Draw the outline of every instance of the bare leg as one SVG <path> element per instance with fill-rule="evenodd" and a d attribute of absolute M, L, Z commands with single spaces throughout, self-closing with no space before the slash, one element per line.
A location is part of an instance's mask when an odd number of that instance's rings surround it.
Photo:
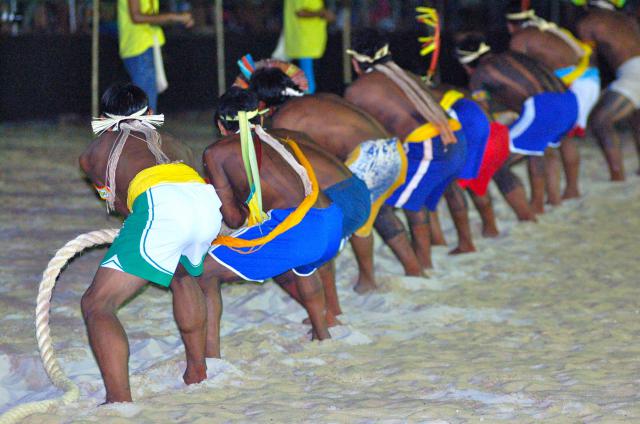
<path fill-rule="evenodd" d="M 374 272 L 374 257 L 373 253 L 374 247 L 374 243 L 373 234 L 366 237 L 358 237 L 357 235 L 353 235 L 350 240 L 359 268 L 359 277 L 354 289 L 357 293 L 362 294 L 369 291 L 375 290 L 377 287 Z"/>
<path fill-rule="evenodd" d="M 530 156 L 528 159 L 528 167 L 531 190 L 531 195 L 530 204 L 534 213 L 539 214 L 544 213 L 545 187 L 545 166 L 543 157 Z"/>
<path fill-rule="evenodd" d="M 544 159 L 545 161 L 544 167 L 545 177 L 545 186 L 547 194 L 547 202 L 555 207 L 560 204 L 562 200 L 560 190 L 560 158 L 557 149 L 551 148 L 546 148 Z"/>
<path fill-rule="evenodd" d="M 423 208 L 417 212 L 405 210 L 405 214 L 409 223 L 412 237 L 412 243 L 414 250 L 423 269 L 429 269 L 433 268 L 431 257 L 431 253 L 429 215 L 429 211 L 425 208 Z"/>
<path fill-rule="evenodd" d="M 336 287 L 335 278 L 335 261 L 331 260 L 318 269 L 319 277 L 322 283 L 326 302 L 327 310 L 330 311 L 333 316 L 337 316 L 342 314 Z"/>
<path fill-rule="evenodd" d="M 564 199 L 578 198 L 580 196 L 579 187 L 579 178 L 580 156 L 577 143 L 575 138 L 567 138 L 561 143 L 560 150 L 564 170 L 566 186 L 562 197 Z"/>
<path fill-rule="evenodd" d="M 589 119 L 589 125 L 594 133 L 603 152 L 607 161 L 609 167 L 610 175 L 612 181 L 624 181 L 625 177 L 621 148 L 620 137 L 615 128 L 615 124 L 621 120 L 628 117 L 634 112 L 635 108 L 632 102 L 621 94 L 611 91 L 606 91 L 601 97 L 591 113 Z"/>
<path fill-rule="evenodd" d="M 90 344 L 102 375 L 106 391 L 106 403 L 132 401 L 128 370 L 129 348 L 126 334 L 116 314 L 118 308 L 144 286 L 146 281 L 138 277 L 110 268 L 100 267 L 97 272 L 92 283 L 82 297 L 81 306 Z"/>
<path fill-rule="evenodd" d="M 332 318 L 331 325 L 337 325 L 337 320 L 326 308 L 323 286 L 316 273 L 306 277 L 298 276 L 291 271 L 274 278 L 274 280 L 286 290 L 292 284 L 296 284 L 296 291 L 299 296 L 299 300 L 308 313 L 312 327 L 312 339 L 324 340 L 331 337 L 328 330 L 329 324 L 329 318 Z"/>
<path fill-rule="evenodd" d="M 489 238 L 497 237 L 499 234 L 499 230 L 498 230 L 491 197 L 488 192 L 483 196 L 478 196 L 470 190 L 467 191 L 480 215 L 482 222 L 482 237 Z"/>
<path fill-rule="evenodd" d="M 505 164 L 494 176 L 493 178 L 505 199 L 515 213 L 519 221 L 535 221 L 536 219 L 534 214 L 527 200 L 525 190 L 521 181 L 511 170 L 509 165 Z"/>
<path fill-rule="evenodd" d="M 464 193 L 454 180 L 446 189 L 444 194 L 448 207 L 450 213 L 457 231 L 458 237 L 458 246 L 448 254 L 459 254 L 472 252 L 476 251 L 472 238 L 468 214 L 468 207 Z"/>
<path fill-rule="evenodd" d="M 193 384 L 198 383 L 206 379 L 205 345 L 206 341 L 206 321 L 207 309 L 202 290 L 191 276 L 187 274 L 183 267 L 179 265 L 170 287 L 173 294 L 173 313 L 185 347 L 187 366 L 183 378 L 186 384 Z"/>
<path fill-rule="evenodd" d="M 640 161 L 640 110 L 636 110 L 633 114 L 631 120 L 632 132 L 636 148 L 636 152 Z M 637 175 L 640 175 L 640 163 L 637 171 Z"/>
<path fill-rule="evenodd" d="M 206 323 L 207 323 L 206 341 L 205 356 L 211 358 L 220 358 L 220 322 L 223 310 L 223 304 L 221 296 L 221 283 L 242 280 L 236 274 L 224 267 L 207 255 L 204 262 L 204 271 L 202 276 L 198 279 L 198 283 L 204 294 L 207 313 Z"/>
<path fill-rule="evenodd" d="M 389 246 L 404 268 L 405 275 L 410 276 L 423 276 L 422 268 L 415 252 L 411 245 L 403 224 L 396 215 L 393 208 L 387 205 L 383 205 L 378 214 L 374 226 L 384 241 Z"/>
<path fill-rule="evenodd" d="M 447 244 L 439 219 L 439 216 L 437 210 L 429 213 L 430 237 L 432 246 L 446 246 Z"/>

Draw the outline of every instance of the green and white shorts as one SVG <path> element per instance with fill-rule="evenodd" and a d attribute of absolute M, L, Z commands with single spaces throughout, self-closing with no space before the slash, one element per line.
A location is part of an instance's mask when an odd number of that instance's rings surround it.
<path fill-rule="evenodd" d="M 137 197 L 133 204 L 132 213 L 126 218 L 120 232 L 102 261 L 101 266 L 116 269 L 139 277 L 163 286 L 168 287 L 179 263 L 193 276 L 202 275 L 204 258 L 212 242 L 220 230 L 222 218 L 220 211 L 221 203 L 212 185 L 200 183 L 167 183 L 152 187 Z"/>

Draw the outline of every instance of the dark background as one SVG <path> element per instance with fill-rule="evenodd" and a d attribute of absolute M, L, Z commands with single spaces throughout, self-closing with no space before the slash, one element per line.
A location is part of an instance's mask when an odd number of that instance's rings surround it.
<path fill-rule="evenodd" d="M 76 34 L 23 34 L 18 36 L 0 35 L 0 121 L 13 121 L 56 118 L 61 115 L 76 114 L 85 117 L 89 115 L 91 98 L 91 36 L 86 33 Z M 200 34 L 173 28 L 166 31 L 167 39 L 163 52 L 169 87 L 159 98 L 159 112 L 212 109 L 218 94 L 216 70 L 216 44 L 213 34 Z M 472 1 L 444 1 L 445 32 L 440 62 L 440 74 L 443 81 L 454 84 L 465 84 L 466 76 L 452 56 L 453 35 L 461 31 L 480 31 L 486 34 L 493 48 L 498 51 L 505 49 L 509 43 L 503 13 L 506 2 L 502 0 Z M 225 36 L 227 85 L 231 83 L 239 71 L 235 63 L 243 54 L 251 53 L 256 60 L 269 56 L 275 47 L 279 33 L 275 31 L 254 32 L 246 28 L 242 31 L 227 31 Z M 420 56 L 418 37 L 428 33 L 417 25 L 405 25 L 410 28 L 399 28 L 389 34 L 394 58 L 399 65 L 417 73 L 425 73 L 429 59 Z M 344 88 L 342 71 L 341 32 L 334 30 L 330 32 L 326 55 L 315 63 L 318 91 L 327 91 L 341 94 Z M 111 30 L 100 38 L 100 93 L 113 82 L 129 80 L 118 54 L 117 39 Z M 556 21 L 571 29 L 576 19 L 578 10 L 565 1 L 533 0 L 532 5 L 540 16 Z M 635 10 L 634 2 L 629 2 L 628 10 Z M 610 73 L 605 69 L 605 81 Z"/>

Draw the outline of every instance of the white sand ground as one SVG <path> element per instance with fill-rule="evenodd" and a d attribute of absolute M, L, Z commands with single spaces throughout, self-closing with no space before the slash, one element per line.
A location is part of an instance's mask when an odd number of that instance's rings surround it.
<path fill-rule="evenodd" d="M 52 334 L 64 370 L 81 386 L 82 400 L 72 405 L 26 419 L 25 423 L 66 422 L 206 423 L 217 422 L 420 422 L 439 423 L 494 422 L 640 422 L 640 240 L 640 188 L 633 148 L 626 146 L 628 182 L 615 185 L 607 182 L 601 154 L 588 142 L 583 148 L 582 198 L 551 210 L 536 224 L 517 224 L 502 200 L 494 194 L 502 236 L 495 240 L 476 239 L 479 253 L 450 258 L 444 248 L 435 248 L 436 274 L 430 279 L 404 278 L 389 251 L 378 243 L 376 260 L 382 289 L 362 297 L 350 290 L 357 271 L 349 249 L 338 258 L 338 283 L 346 324 L 334 331 L 334 341 L 307 342 L 307 327 L 300 323 L 305 313 L 274 284 L 224 287 L 223 360 L 210 361 L 210 381 L 188 388 L 182 384 L 183 350 L 172 316 L 170 293 L 151 286 L 119 312 L 130 338 L 132 385 L 136 403 L 97 408 L 104 394 L 97 367 L 89 349 L 78 302 L 105 250 L 94 250 L 75 260 L 62 274 L 54 295 Z M 50 385 L 39 361 L 33 326 L 33 313 L 39 276 L 54 252 L 75 235 L 98 228 L 118 227 L 119 220 L 109 217 L 81 179 L 75 160 L 89 136 L 87 130 L 70 127 L 21 126 L 0 128 L 0 334 L 0 413 L 21 402 L 60 396 L 60 392 Z M 174 125 L 173 131 L 201 151 L 211 130 L 207 125 Z M 442 214 L 450 245 L 454 242 L 450 221 Z M 475 212 L 472 216 L 475 235 L 480 229 Z"/>

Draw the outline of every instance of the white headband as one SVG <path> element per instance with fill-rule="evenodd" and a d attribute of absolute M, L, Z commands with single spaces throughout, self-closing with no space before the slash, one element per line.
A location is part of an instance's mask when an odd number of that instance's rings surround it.
<path fill-rule="evenodd" d="M 505 16 L 507 20 L 524 20 L 533 19 L 537 17 L 537 16 L 534 9 L 530 9 L 524 11 L 506 14 Z"/>
<path fill-rule="evenodd" d="M 356 52 L 355 50 L 349 49 L 346 50 L 346 53 L 356 59 L 356 61 L 363 63 L 373 63 L 380 59 L 381 59 L 389 54 L 389 44 L 386 44 L 376 52 L 373 57 L 363 54 Z"/>
<path fill-rule="evenodd" d="M 616 10 L 616 9 L 615 5 L 605 0 L 589 0 L 589 5 L 590 5 L 604 9 L 611 10 Z"/>
<path fill-rule="evenodd" d="M 304 92 L 296 90 L 290 87 L 288 87 L 280 93 L 284 96 L 287 97 L 302 97 L 304 96 Z"/>
<path fill-rule="evenodd" d="M 122 121 L 131 120 L 135 120 L 140 122 L 147 127 L 152 128 L 162 125 L 164 122 L 164 114 L 154 115 L 146 115 L 148 108 L 145 106 L 144 108 L 127 116 L 114 115 L 107 113 L 105 113 L 106 118 L 93 118 L 91 124 L 93 131 L 97 136 L 110 129 L 119 129 L 119 126 Z"/>
<path fill-rule="evenodd" d="M 476 60 L 483 55 L 491 51 L 491 48 L 484 42 L 482 42 L 479 47 L 477 51 L 467 51 L 456 49 L 456 52 L 458 57 L 458 61 L 462 64 L 468 64 Z"/>

